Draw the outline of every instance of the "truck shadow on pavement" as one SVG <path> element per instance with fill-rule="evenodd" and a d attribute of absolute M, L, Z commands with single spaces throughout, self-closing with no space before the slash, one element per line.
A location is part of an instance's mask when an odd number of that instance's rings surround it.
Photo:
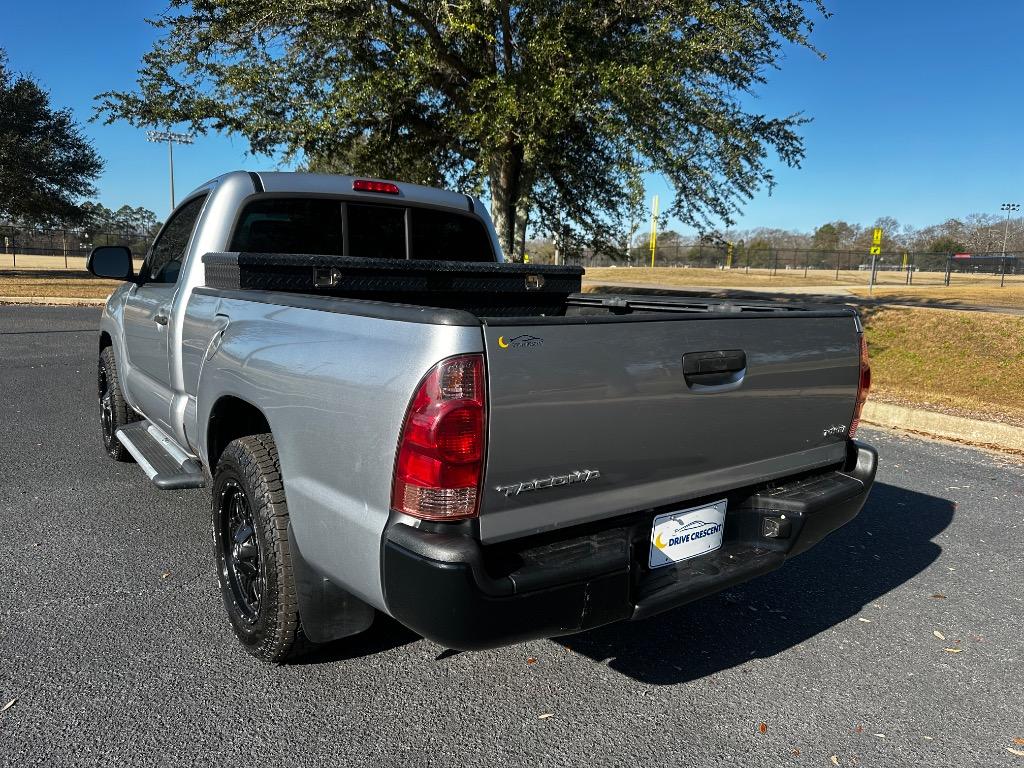
<path fill-rule="evenodd" d="M 942 548 L 931 540 L 951 523 L 955 507 L 951 501 L 877 482 L 860 516 L 804 554 L 762 578 L 643 621 L 615 624 L 553 641 L 639 681 L 657 685 L 677 684 L 699 679 L 738 666 L 751 659 L 772 657 L 860 613 L 868 605 L 921 573 L 939 557 Z"/>
<path fill-rule="evenodd" d="M 328 664 L 374 656 L 421 640 L 420 636 L 385 614 L 378 612 L 371 627 L 360 634 L 316 647 L 312 652 L 291 662 L 297 666 Z"/>

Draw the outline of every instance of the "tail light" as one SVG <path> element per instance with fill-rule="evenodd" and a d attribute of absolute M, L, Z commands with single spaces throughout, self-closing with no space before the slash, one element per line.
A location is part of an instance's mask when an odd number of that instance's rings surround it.
<path fill-rule="evenodd" d="M 449 358 L 436 365 L 422 380 L 410 403 L 401 432 L 397 454 L 391 504 L 393 510 L 427 520 L 450 520 L 477 516 L 485 448 L 485 421 L 486 399 L 483 355 L 475 354 Z"/>
<path fill-rule="evenodd" d="M 866 339 L 862 332 L 860 336 L 860 354 L 858 387 L 856 404 L 849 431 L 849 437 L 854 438 L 858 429 L 863 409 L 871 384 L 871 372 L 868 355 L 868 349 Z"/>

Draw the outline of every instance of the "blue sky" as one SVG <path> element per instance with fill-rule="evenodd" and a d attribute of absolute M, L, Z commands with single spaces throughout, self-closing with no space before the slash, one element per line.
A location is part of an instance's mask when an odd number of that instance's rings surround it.
<path fill-rule="evenodd" d="M 807 230 L 836 218 L 867 224 L 886 214 L 917 227 L 974 212 L 997 212 L 1001 201 L 1023 201 L 1024 111 L 1020 80 L 1024 75 L 1024 47 L 1019 44 L 1024 23 L 1024 3 L 1014 0 L 969 4 L 947 0 L 832 0 L 833 17 L 818 24 L 812 40 L 828 57 L 823 62 L 805 50 L 790 50 L 780 72 L 773 72 L 751 106 L 772 116 L 802 111 L 815 120 L 805 128 L 806 158 L 799 171 L 777 166 L 777 187 L 771 196 L 762 191 L 746 207 L 739 227 L 767 226 Z M 132 3 L 97 0 L 90 2 L 7 3 L 0 38 L 14 70 L 31 74 L 50 90 L 55 105 L 70 106 L 107 164 L 99 185 L 99 200 L 112 208 L 127 203 L 149 207 L 163 217 L 168 209 L 166 146 L 146 143 L 143 132 L 123 124 L 108 126 L 86 122 L 92 113 L 92 97 L 103 90 L 131 88 L 141 55 L 149 49 L 155 33 L 143 20 L 162 11 L 166 4 L 149 0 Z M 236 168 L 257 169 L 274 167 L 273 160 L 248 156 L 245 139 L 210 135 L 190 147 L 175 148 L 175 171 L 179 196 L 216 174 Z M 654 182 L 651 191 L 662 193 L 662 208 L 669 191 Z"/>

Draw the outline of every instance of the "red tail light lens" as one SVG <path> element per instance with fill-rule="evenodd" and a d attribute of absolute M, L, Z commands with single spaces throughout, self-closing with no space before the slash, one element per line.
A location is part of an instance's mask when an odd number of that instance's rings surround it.
<path fill-rule="evenodd" d="M 863 409 L 871 384 L 871 371 L 869 362 L 867 342 L 865 336 L 861 333 L 860 340 L 860 367 L 856 405 L 849 431 L 849 437 L 854 438 L 858 429 Z"/>
<path fill-rule="evenodd" d="M 485 446 L 485 384 L 483 355 L 456 356 L 441 362 L 425 376 L 413 397 L 403 425 L 398 448 L 391 504 L 393 510 L 428 520 L 450 520 L 477 516 Z"/>
<path fill-rule="evenodd" d="M 393 183 L 369 180 L 354 180 L 352 186 L 353 190 L 358 191 L 373 192 L 400 195 L 399 187 Z"/>

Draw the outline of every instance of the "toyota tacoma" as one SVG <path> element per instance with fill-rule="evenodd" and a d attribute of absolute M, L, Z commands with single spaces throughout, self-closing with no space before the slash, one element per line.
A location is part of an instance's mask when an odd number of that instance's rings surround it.
<path fill-rule="evenodd" d="M 639 620 L 771 571 L 853 518 L 865 502 L 875 476 L 877 453 L 854 439 L 871 377 L 860 318 L 851 307 L 581 292 L 581 268 L 505 262 L 480 200 L 460 194 L 391 181 L 313 174 L 233 172 L 216 178 L 185 197 L 164 224 L 137 271 L 126 247 L 96 247 L 87 263 L 93 275 L 123 280 L 103 309 L 98 348 L 98 400 L 104 447 L 113 459 L 137 462 L 158 489 L 207 487 L 211 491 L 213 550 L 227 618 L 245 649 L 263 661 L 284 662 L 310 647 L 365 631 L 379 611 L 448 648 L 475 649 L 571 633 L 621 620 Z"/>

